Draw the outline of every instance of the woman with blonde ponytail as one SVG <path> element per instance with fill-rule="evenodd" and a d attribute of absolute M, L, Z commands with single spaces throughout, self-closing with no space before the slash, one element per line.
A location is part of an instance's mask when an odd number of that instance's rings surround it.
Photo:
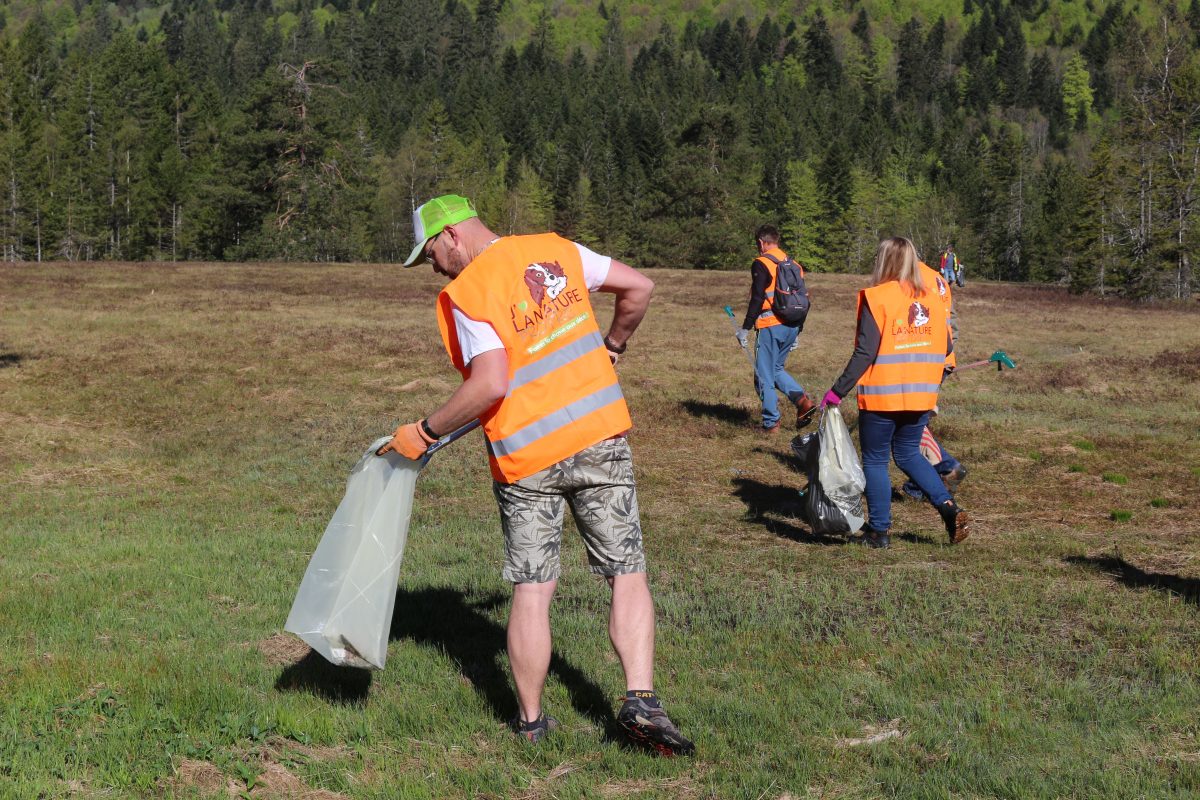
<path fill-rule="evenodd" d="M 891 485 L 888 473 L 889 455 L 906 475 L 922 489 L 941 517 L 951 544 L 960 542 L 968 536 L 968 515 L 958 507 L 936 472 L 919 452 L 920 438 L 936 403 L 947 357 L 953 350 L 946 303 L 941 302 L 932 270 L 921 263 L 912 242 L 902 236 L 884 240 L 878 248 L 870 287 L 861 291 L 858 298 L 858 323 L 854 353 L 841 376 L 826 394 L 822 406 L 836 405 L 853 388 L 858 388 L 859 428 L 869 519 L 862 536 L 854 541 L 877 549 L 890 546 Z"/>

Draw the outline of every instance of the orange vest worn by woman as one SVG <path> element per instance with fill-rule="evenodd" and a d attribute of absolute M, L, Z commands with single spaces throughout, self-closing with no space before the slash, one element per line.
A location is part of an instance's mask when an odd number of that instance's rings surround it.
<path fill-rule="evenodd" d="M 858 383 L 858 404 L 860 409 L 875 411 L 924 411 L 932 409 L 936 403 L 947 352 L 947 305 L 941 300 L 934 285 L 914 299 L 898 281 L 890 281 L 861 291 L 858 300 L 860 313 L 864 299 L 881 334 L 879 353 Z"/>
<path fill-rule="evenodd" d="M 592 308 L 578 249 L 573 243 L 552 233 L 501 238 L 476 257 L 439 295 L 438 320 L 443 342 L 455 367 L 466 377 L 470 370 L 463 361 L 452 311 L 455 306 L 469 318 L 490 323 L 505 346 L 508 359 L 508 391 L 504 398 L 481 416 L 494 479 L 510 484 L 631 428 L 631 419 Z"/>

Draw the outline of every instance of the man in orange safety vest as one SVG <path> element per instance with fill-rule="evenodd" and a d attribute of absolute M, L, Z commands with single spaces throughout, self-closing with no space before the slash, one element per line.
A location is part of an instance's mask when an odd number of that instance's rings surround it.
<path fill-rule="evenodd" d="M 440 437 L 477 418 L 482 422 L 505 541 L 504 578 L 515 585 L 508 627 L 508 651 L 520 710 L 512 725 L 518 734 L 535 744 L 558 725 L 540 705 L 552 651 L 549 610 L 560 572 L 559 553 L 565 507 L 569 505 L 586 544 L 591 572 L 604 576 L 611 588 L 610 637 L 625 674 L 627 693 L 617 719 L 632 740 L 663 755 L 692 754 L 695 748 L 669 719 L 658 699 L 653 685 L 655 613 L 648 582 L 630 448 L 625 434 L 632 424 L 614 366 L 646 312 L 653 289 L 653 281 L 627 265 L 551 233 L 500 237 L 490 231 L 464 197 L 444 194 L 414 211 L 415 246 L 404 266 L 426 261 L 450 280 L 438 297 L 437 314 L 443 345 L 464 381 L 445 403 L 421 420 L 401 426 L 385 447 L 417 460 Z M 614 315 L 606 334 L 602 334 L 589 295 L 595 290 L 615 294 Z"/>

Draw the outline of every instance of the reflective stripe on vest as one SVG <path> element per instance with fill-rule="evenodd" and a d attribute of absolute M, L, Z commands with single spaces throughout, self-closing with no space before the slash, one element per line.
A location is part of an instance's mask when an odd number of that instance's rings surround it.
<path fill-rule="evenodd" d="M 938 393 L 940 386 L 935 383 L 907 383 L 881 386 L 860 385 L 858 390 L 860 394 L 881 396 L 911 393 Z"/>
<path fill-rule="evenodd" d="M 498 456 L 507 456 L 563 428 L 572 422 L 612 403 L 623 400 L 623 394 L 618 383 L 615 383 L 592 394 L 551 413 L 502 439 L 490 443 L 493 453 Z"/>
<path fill-rule="evenodd" d="M 515 390 L 544 376 L 584 356 L 591 351 L 604 348 L 603 338 L 598 332 L 594 332 L 517 370 L 510 381 L 506 397 L 511 395 Z"/>
<path fill-rule="evenodd" d="M 940 354 L 930 353 L 897 353 L 893 354 L 880 355 L 875 359 L 874 364 L 881 365 L 907 363 L 933 363 L 942 364 L 945 360 L 945 356 Z"/>

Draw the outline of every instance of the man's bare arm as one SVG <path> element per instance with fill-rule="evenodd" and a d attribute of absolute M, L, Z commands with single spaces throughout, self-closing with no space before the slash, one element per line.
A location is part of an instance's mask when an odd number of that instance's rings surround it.
<path fill-rule="evenodd" d="M 597 291 L 615 294 L 615 304 L 613 320 L 610 326 L 606 341 L 618 347 L 623 347 L 641 322 L 648 308 L 654 286 L 654 282 L 638 271 L 618 260 L 613 259 L 607 276 Z"/>

